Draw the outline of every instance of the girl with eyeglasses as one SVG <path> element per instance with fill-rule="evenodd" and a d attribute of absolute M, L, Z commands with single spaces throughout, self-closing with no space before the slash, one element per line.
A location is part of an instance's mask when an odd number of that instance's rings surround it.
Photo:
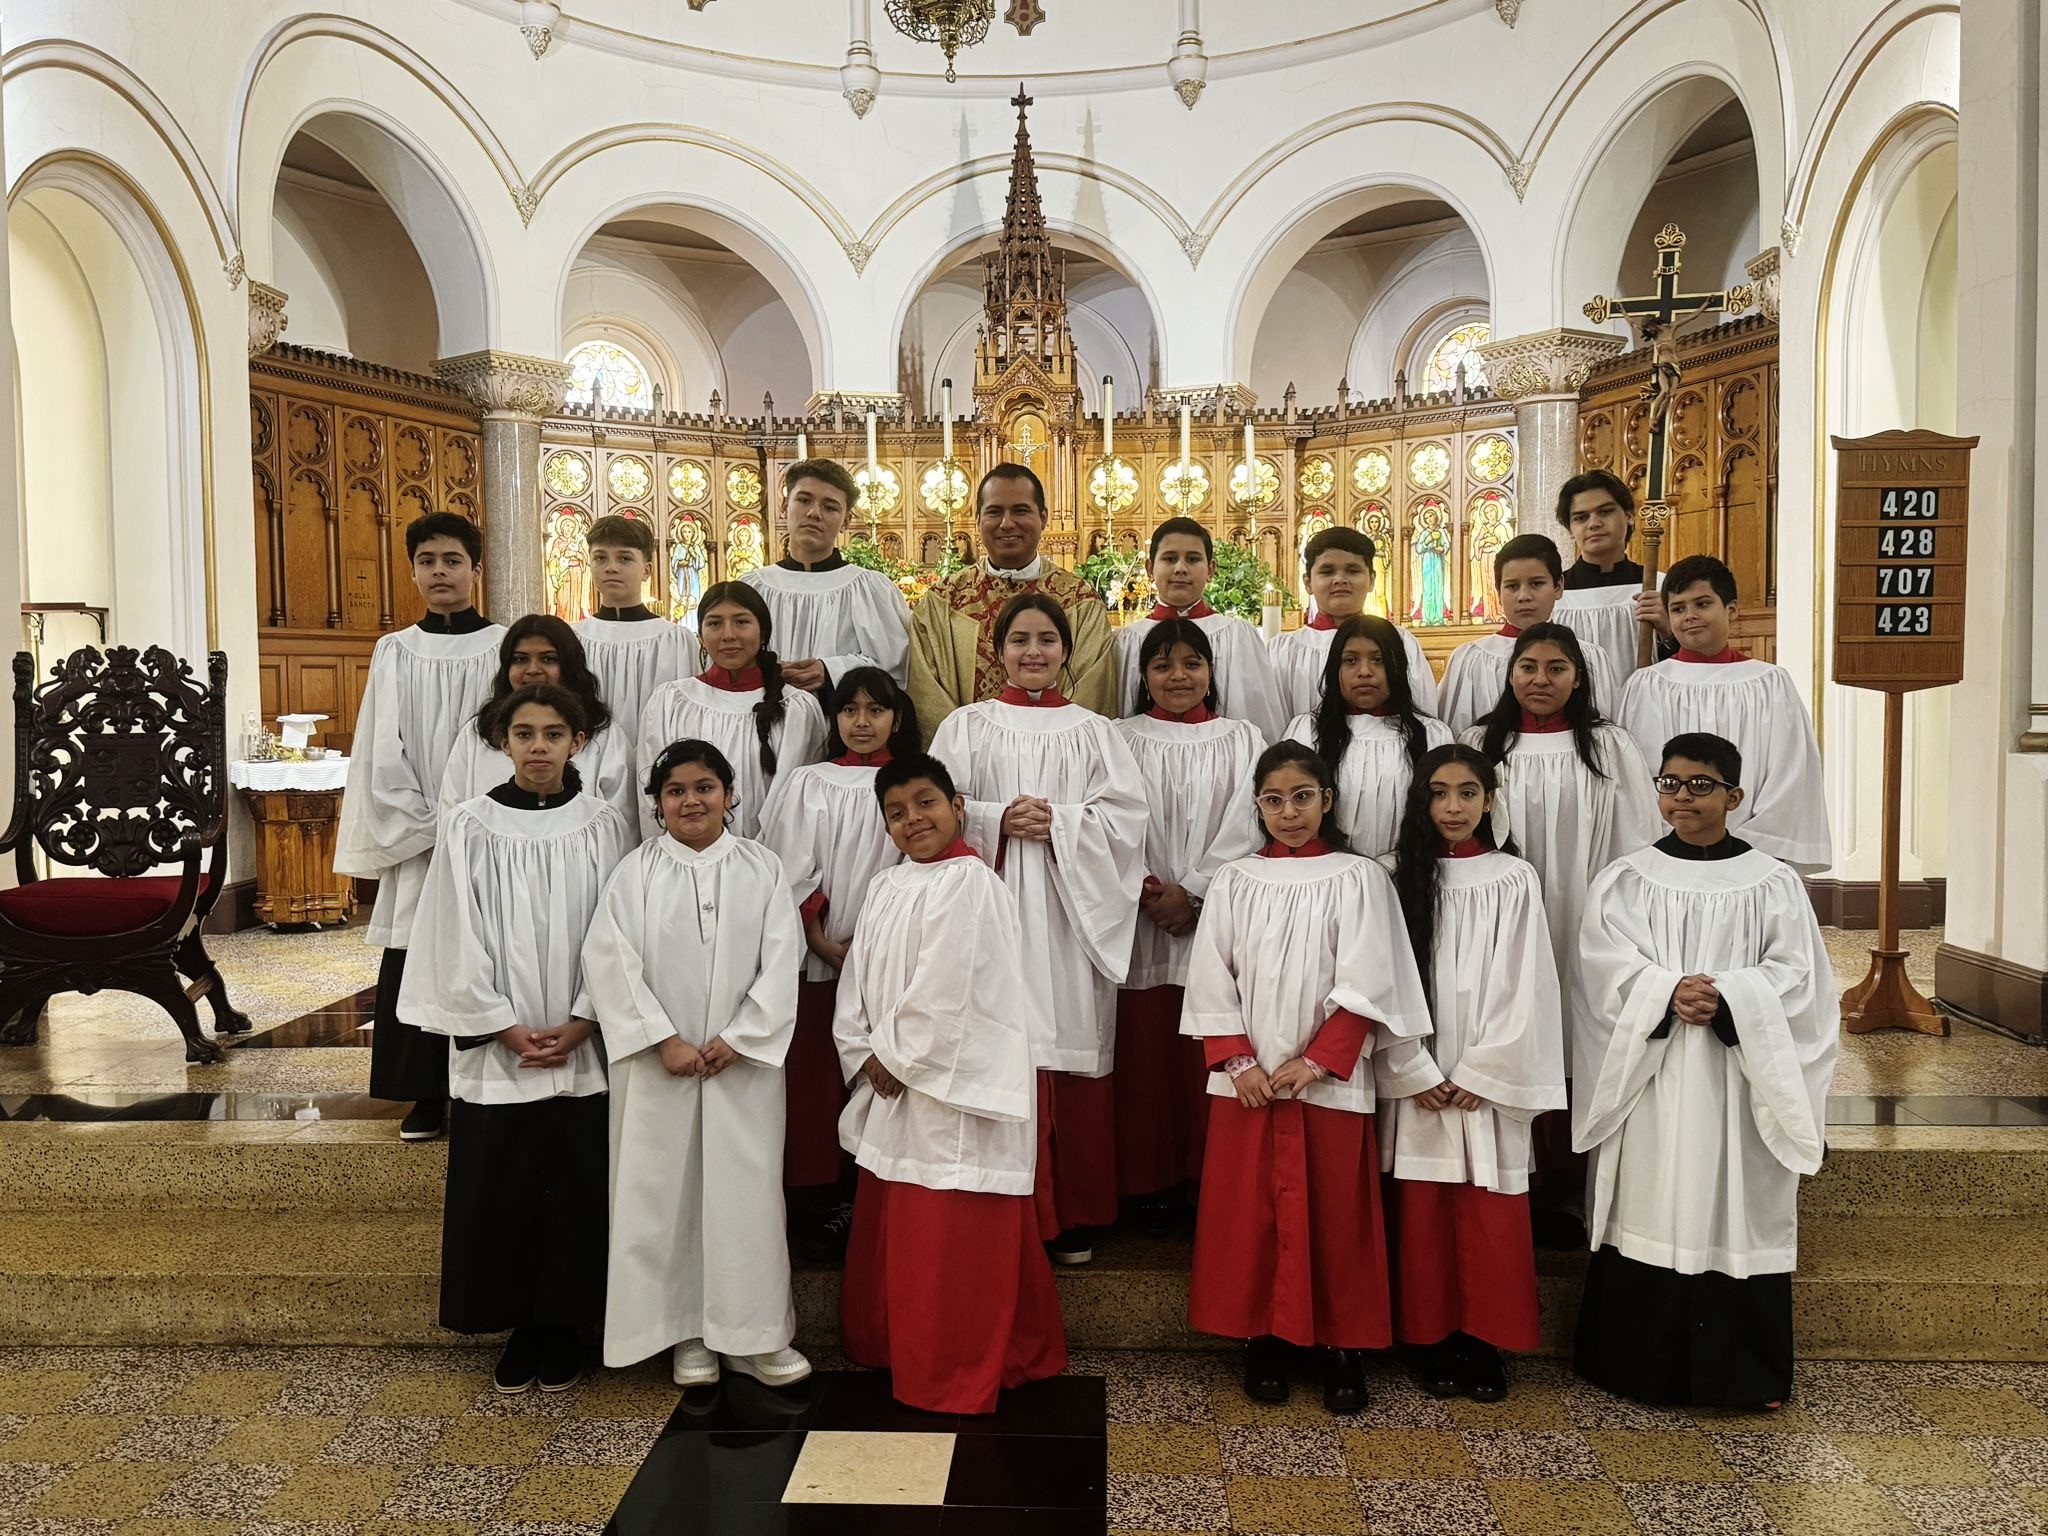
<path fill-rule="evenodd" d="M 1255 1400 L 1278 1403 L 1288 1398 L 1288 1345 L 1322 1352 L 1325 1408 L 1351 1415 L 1365 1408 L 1364 1351 L 1389 1347 L 1392 1337 L 1374 1111 L 1376 1078 L 1392 1092 L 1417 1092 L 1439 1079 L 1424 1044 L 1431 1027 L 1422 982 L 1402 934 L 1402 915 L 1393 885 L 1381 866 L 1348 850 L 1335 813 L 1339 796 L 1328 764 L 1306 745 L 1283 741 L 1261 755 L 1252 778 L 1263 850 L 1225 866 L 1213 879 L 1194 940 L 1181 1030 L 1200 1039 L 1210 1068 L 1209 1115 L 1189 1305 L 1191 1328 L 1247 1341 L 1243 1389 Z"/>

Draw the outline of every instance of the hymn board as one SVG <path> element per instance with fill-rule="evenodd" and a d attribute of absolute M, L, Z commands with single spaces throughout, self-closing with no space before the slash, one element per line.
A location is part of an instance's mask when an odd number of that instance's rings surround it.
<path fill-rule="evenodd" d="M 1837 484 L 1834 680 L 1840 684 L 1885 692 L 1882 866 L 1879 891 L 1879 941 L 1866 976 L 1841 1002 L 1844 1026 L 1856 1034 L 1892 1027 L 1946 1035 L 1947 1022 L 1907 980 L 1899 941 L 1898 892 L 1903 765 L 1903 703 L 1906 692 L 1958 683 L 1963 669 L 1970 452 L 1980 440 L 1917 430 L 1887 432 L 1864 438 L 1835 437 Z"/>

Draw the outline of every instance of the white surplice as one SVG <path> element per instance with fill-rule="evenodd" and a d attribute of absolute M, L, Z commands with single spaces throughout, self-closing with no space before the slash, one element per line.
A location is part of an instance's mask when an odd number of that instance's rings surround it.
<path fill-rule="evenodd" d="M 1076 704 L 1036 707 L 993 700 L 968 705 L 947 716 L 932 744 L 932 754 L 946 764 L 968 805 L 966 839 L 1000 872 L 1020 911 L 1023 964 L 1032 1009 L 1034 1065 L 1087 1077 L 1105 1077 L 1113 1067 L 1115 994 L 1129 967 L 1142 883 L 1146 816 L 1145 791 L 1136 760 L 1113 723 Z M 1022 794 L 1052 803 L 1052 840 L 1047 843 L 1003 837 L 999 824 L 1008 805 Z"/>
<path fill-rule="evenodd" d="M 1456 734 L 1465 731 L 1491 713 L 1508 689 L 1510 664 L 1516 637 L 1495 633 L 1462 644 L 1450 655 L 1439 697 L 1441 716 Z M 1623 686 L 1606 652 L 1583 642 L 1595 708 L 1605 717 L 1618 718 Z"/>
<path fill-rule="evenodd" d="M 640 841 L 645 798 L 639 792 L 631 759 L 631 732 L 615 718 L 589 739 L 572 760 L 584 791 L 618 810 L 627 825 L 630 844 Z M 515 772 L 508 753 L 483 741 L 472 723 L 458 734 L 450 752 L 442 783 L 439 806 L 443 812 L 509 781 Z"/>
<path fill-rule="evenodd" d="M 781 1177 L 785 1120 L 784 1060 L 794 1029 L 801 933 L 779 860 L 761 845 L 727 834 L 700 853 L 665 833 L 649 838 L 622 861 L 603 895 L 584 947 L 585 998 L 611 1060 L 611 1239 L 603 1359 L 612 1367 L 632 1364 L 684 1340 L 700 1338 L 718 1354 L 755 1355 L 783 1348 L 795 1336 Z M 721 1037 L 740 1057 L 709 1080 L 668 1074 L 658 1046 L 672 1036 L 700 1049 Z"/>
<path fill-rule="evenodd" d="M 1640 627 L 1634 615 L 1634 599 L 1642 592 L 1638 583 L 1617 586 L 1565 589 L 1553 608 L 1553 621 L 1571 627 L 1585 651 L 1600 650 L 1608 659 L 1612 675 L 1623 683 L 1636 670 Z M 1603 713 L 1619 708 L 1617 701 L 1602 701 Z M 1660 572 L 1655 580 L 1660 591 L 1663 577 Z"/>
<path fill-rule="evenodd" d="M 1809 896 L 1793 870 L 1757 849 L 1720 861 L 1681 859 L 1652 846 L 1619 859 L 1597 877 L 1589 894 L 1578 972 L 1574 1143 L 1594 1157 L 1590 1243 L 1613 1246 L 1628 1258 L 1691 1275 L 1711 1270 L 1739 1278 L 1795 1268 L 1798 1177 L 1818 1171 L 1823 1151 L 1825 1102 L 1836 1056 L 1840 1014 L 1833 973 Z M 1726 1046 L 1711 1027 L 1675 1022 L 1657 1039 L 1679 979 L 1696 973 L 1710 976 L 1728 1007 L 1739 1043 Z"/>
<path fill-rule="evenodd" d="M 1334 629 L 1322 631 L 1305 622 L 1294 630 L 1283 631 L 1268 643 L 1287 718 L 1315 711 L 1321 695 L 1323 679 Z M 1438 715 L 1440 694 L 1438 681 L 1416 636 L 1407 627 L 1396 625 L 1407 661 L 1411 698 L 1419 714 Z"/>
<path fill-rule="evenodd" d="M 827 571 L 795 571 L 776 565 L 756 567 L 740 579 L 761 594 L 772 615 L 772 649 L 781 658 L 822 660 L 834 683 L 856 667 L 873 666 L 888 672 L 900 685 L 907 681 L 911 617 L 906 599 L 894 583 L 879 572 L 849 563 Z"/>
<path fill-rule="evenodd" d="M 1336 822 L 1356 853 L 1373 858 L 1393 849 L 1413 773 L 1406 736 L 1395 718 L 1355 713 L 1346 717 L 1351 733 L 1337 772 Z M 1424 752 L 1453 741 L 1452 733 L 1440 720 L 1419 715 L 1425 739 Z M 1314 748 L 1315 742 L 1314 715 L 1302 715 L 1292 721 L 1285 736 Z"/>
<path fill-rule="evenodd" d="M 1254 853 L 1264 838 L 1253 805 L 1253 770 L 1264 746 L 1257 727 L 1247 720 L 1222 718 L 1190 724 L 1137 715 L 1115 722 L 1138 763 L 1142 782 L 1149 787 L 1143 870 L 1165 884 L 1180 884 L 1193 898 L 1203 899 L 1216 872 L 1229 862 Z M 1192 934 L 1176 938 L 1141 915 L 1136 925 L 1130 967 L 1123 985 L 1134 990 L 1185 984 Z"/>
<path fill-rule="evenodd" d="M 843 1076 L 854 1085 L 839 1123 L 841 1143 L 860 1167 L 886 1180 L 935 1188 L 1028 1197 L 1034 1189 L 1037 1085 L 1030 1037 L 1044 1006 L 1028 989 L 1019 938 L 1021 925 L 1015 902 L 1002 881 L 978 857 L 954 856 L 926 863 L 904 862 L 879 873 L 871 883 L 838 989 L 834 1031 Z M 860 1069 L 871 1055 L 905 1087 L 891 1100 L 876 1096 Z"/>
<path fill-rule="evenodd" d="M 803 765 L 779 775 L 762 820 L 760 840 L 780 857 L 798 908 L 821 889 L 829 900 L 821 920 L 826 936 L 839 944 L 850 941 L 870 883 L 879 872 L 901 861 L 901 854 L 890 837 L 873 789 L 877 767 L 820 763 Z M 805 944 L 804 979 L 828 982 L 837 973 Z"/>
<path fill-rule="evenodd" d="M 1381 1163 L 1399 1178 L 1424 1182 L 1467 1183 L 1500 1194 L 1525 1194 L 1529 1187 L 1531 1123 L 1538 1112 L 1565 1107 L 1561 998 L 1538 878 L 1527 861 L 1491 850 L 1471 857 L 1441 859 L 1432 962 L 1430 1054 L 1446 1080 L 1485 1101 L 1475 1110 L 1424 1110 L 1388 1088 L 1379 1097 Z"/>
<path fill-rule="evenodd" d="M 1256 727 L 1266 745 L 1278 740 L 1290 716 L 1275 669 L 1273 653 L 1256 627 L 1235 615 L 1213 613 L 1194 621 L 1209 639 L 1214 658 L 1215 712 L 1224 717 L 1247 721 Z M 1131 622 L 1113 631 L 1113 645 L 1119 681 L 1119 715 L 1128 716 L 1134 711 L 1140 678 L 1139 657 L 1145 638 L 1160 621 L 1149 617 Z"/>
<path fill-rule="evenodd" d="M 1431 1023 L 1418 970 L 1406 941 L 1403 915 L 1390 877 L 1375 861 L 1352 854 L 1333 852 L 1307 857 L 1244 857 L 1224 867 L 1213 880 L 1194 938 L 1180 1032 L 1197 1038 L 1247 1035 L 1259 1063 L 1269 1073 L 1304 1054 L 1329 1016 L 1340 1007 L 1373 1022 L 1360 1060 L 1388 1059 L 1377 1076 L 1387 1092 L 1414 1093 L 1442 1080 L 1424 1045 Z M 1298 1095 L 1306 1105 L 1370 1114 L 1376 1103 L 1374 1071 L 1353 1070 L 1347 1079 L 1318 1078 Z M 1227 1073 L 1210 1073 L 1207 1092 L 1236 1099 Z"/>
<path fill-rule="evenodd" d="M 602 697 L 628 741 L 632 740 L 648 699 L 659 685 L 696 676 L 705 666 L 697 636 L 686 626 L 659 618 L 623 621 L 591 617 L 572 626 L 584 648 L 586 660 Z"/>
<path fill-rule="evenodd" d="M 511 808 L 482 795 L 447 813 L 417 914 L 397 1008 L 399 1019 L 431 1033 L 466 1039 L 493 1035 L 512 1025 L 544 1029 L 561 1026 L 579 1013 L 582 941 L 607 879 L 625 851 L 628 835 L 620 813 L 591 796 L 577 793 L 546 809 Z M 501 1042 L 450 1051 L 450 1094 L 468 1104 L 499 1105 L 606 1092 L 605 1064 L 594 1037 L 577 1046 L 563 1067 L 530 1069 Z"/>
<path fill-rule="evenodd" d="M 734 770 L 734 792 L 738 800 L 730 829 L 744 839 L 757 836 L 773 781 L 763 772 L 754 706 L 764 698 L 763 690 L 727 691 L 695 677 L 659 686 L 641 716 L 632 759 L 644 774 L 668 745 L 687 738 L 704 739 L 720 749 Z M 782 689 L 784 716 L 771 732 L 777 775 L 819 759 L 828 734 L 822 712 L 812 694 L 785 683 Z M 642 797 L 643 831 L 648 838 L 662 832 L 650 797 Z"/>
<path fill-rule="evenodd" d="M 1568 998 L 1588 886 L 1596 874 L 1617 858 L 1654 843 L 1664 832 L 1651 777 L 1633 738 L 1616 725 L 1603 723 L 1595 728 L 1595 750 L 1605 777 L 1596 776 L 1579 757 L 1573 732 L 1517 733 L 1511 740 L 1506 759 L 1499 767 L 1501 792 L 1513 838 L 1541 882 L 1557 974 Z M 1484 727 L 1474 727 L 1462 738 L 1477 749 L 1483 740 Z M 1571 1063 L 1569 1026 L 1565 1038 L 1565 1061 Z"/>
<path fill-rule="evenodd" d="M 378 947 L 406 948 L 436 836 L 440 790 L 450 750 L 492 688 L 504 626 L 489 625 L 467 634 L 429 633 L 413 627 L 381 635 L 373 648 L 368 682 L 357 716 L 338 828 L 334 866 L 336 873 L 380 881 L 364 941 Z"/>
<path fill-rule="evenodd" d="M 1680 733 L 1707 732 L 1731 741 L 1742 755 L 1744 802 L 1729 813 L 1727 830 L 1752 846 L 1809 874 L 1820 873 L 1833 863 L 1833 846 L 1818 744 L 1806 709 L 1787 670 L 1775 664 L 1751 659 L 1725 663 L 1688 662 L 1673 658 L 1634 672 L 1626 686 L 1617 718 L 1636 740 L 1652 773 L 1660 772 L 1663 746 Z"/>

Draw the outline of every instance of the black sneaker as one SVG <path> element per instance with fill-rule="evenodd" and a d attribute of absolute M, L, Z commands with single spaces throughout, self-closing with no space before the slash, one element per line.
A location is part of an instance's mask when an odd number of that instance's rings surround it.
<path fill-rule="evenodd" d="M 815 1263 L 831 1263 L 843 1261 L 848 1247 L 854 1212 L 852 1202 L 839 1201 L 828 1208 L 818 1220 L 805 1226 L 795 1239 L 796 1256 L 804 1261 Z"/>
<path fill-rule="evenodd" d="M 1243 1388 L 1247 1396 L 1256 1401 L 1278 1404 L 1286 1402 L 1290 1393 L 1286 1365 L 1286 1347 L 1279 1339 L 1267 1336 L 1249 1340 L 1246 1347 L 1243 1380 Z"/>
<path fill-rule="evenodd" d="M 1484 1403 L 1501 1402 L 1508 1394 L 1508 1385 L 1502 1357 L 1498 1349 L 1478 1339 L 1463 1335 L 1460 1339 L 1460 1349 L 1469 1383 L 1465 1394 L 1474 1401 Z"/>
<path fill-rule="evenodd" d="M 1093 1255 L 1092 1243 L 1085 1229 L 1077 1228 L 1064 1231 L 1045 1245 L 1048 1256 L 1054 1264 L 1069 1266 L 1084 1265 L 1092 1261 Z"/>
<path fill-rule="evenodd" d="M 584 1370 L 584 1349 L 572 1329 L 554 1328 L 547 1331 L 539 1347 L 537 1382 L 540 1392 L 555 1393 L 568 1390 L 580 1380 Z"/>
<path fill-rule="evenodd" d="M 539 1377 L 541 1339 L 538 1331 L 530 1326 L 513 1329 L 494 1372 L 494 1384 L 499 1394 L 518 1395 L 527 1391 Z"/>
<path fill-rule="evenodd" d="M 423 1100 L 416 1103 L 402 1120 L 399 1134 L 402 1141 L 428 1141 L 440 1138 L 445 1133 L 447 1104 L 445 1100 Z"/>
<path fill-rule="evenodd" d="M 1330 1348 L 1324 1351 L 1325 1361 L 1324 1403 L 1328 1412 L 1338 1415 L 1356 1415 L 1364 1410 L 1368 1401 L 1363 1350 Z"/>
<path fill-rule="evenodd" d="M 1177 1226 L 1177 1214 L 1172 1196 L 1162 1194 L 1140 1197 L 1133 1202 L 1132 1225 L 1136 1234 L 1143 1237 L 1158 1239 L 1172 1236 Z"/>

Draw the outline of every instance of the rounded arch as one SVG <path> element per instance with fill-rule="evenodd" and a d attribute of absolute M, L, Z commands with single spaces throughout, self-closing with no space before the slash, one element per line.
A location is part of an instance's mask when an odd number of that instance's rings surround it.
<path fill-rule="evenodd" d="M 660 304 L 663 316 L 683 331 L 699 351 L 689 364 L 657 331 L 637 317 L 613 309 L 591 308 L 564 322 L 561 351 L 564 362 L 579 346 L 592 341 L 611 341 L 625 348 L 649 370 L 652 382 L 660 384 L 668 410 L 688 411 L 700 408 L 693 402 L 716 389 L 724 396 L 723 365 L 714 342 L 697 317 L 652 286 L 640 285 L 652 301 Z"/>
<path fill-rule="evenodd" d="M 1489 307 L 1483 298 L 1467 296 L 1448 300 L 1418 317 L 1402 340 L 1397 355 L 1412 392 L 1421 393 L 1425 387 L 1425 375 L 1435 351 L 1457 331 L 1469 325 L 1489 323 Z"/>

